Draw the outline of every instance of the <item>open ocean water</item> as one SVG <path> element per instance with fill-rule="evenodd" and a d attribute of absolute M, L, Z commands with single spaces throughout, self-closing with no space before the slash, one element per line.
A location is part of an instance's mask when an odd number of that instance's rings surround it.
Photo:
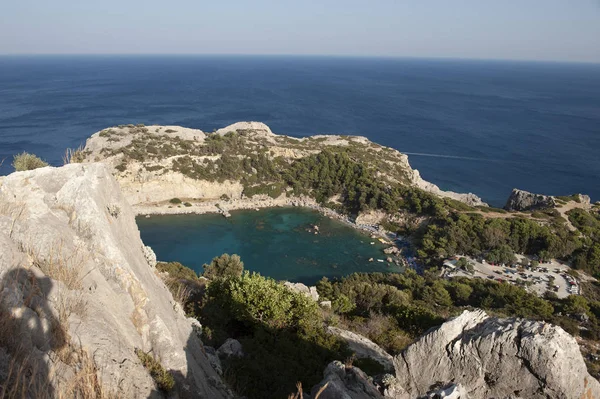
<path fill-rule="evenodd" d="M 206 56 L 0 56 L 0 159 L 7 157 L 0 174 L 10 174 L 12 155 L 21 151 L 32 152 L 59 166 L 65 148 L 79 146 L 92 133 L 109 126 L 132 123 L 180 125 L 210 131 L 237 121 L 252 120 L 265 122 L 277 133 L 299 136 L 330 133 L 357 134 L 409 154 L 410 163 L 427 179 L 448 190 L 475 193 L 493 205 L 502 206 L 513 187 L 540 193 L 560 195 L 583 192 L 600 201 L 600 64 L 579 64 L 366 58 Z"/>

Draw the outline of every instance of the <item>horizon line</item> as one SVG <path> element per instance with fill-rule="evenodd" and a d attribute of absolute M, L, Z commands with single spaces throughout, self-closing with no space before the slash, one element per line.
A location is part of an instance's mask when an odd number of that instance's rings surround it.
<path fill-rule="evenodd" d="M 282 57 L 305 58 L 349 58 L 372 59 L 397 59 L 420 60 L 451 61 L 482 61 L 536 63 L 573 64 L 600 65 L 600 61 L 584 60 L 539 59 L 503 58 L 465 57 L 441 56 L 420 56 L 398 55 L 371 55 L 349 54 L 316 54 L 272 53 L 252 54 L 254 53 L 0 53 L 0 57 L 106 57 L 215 57 Z"/>

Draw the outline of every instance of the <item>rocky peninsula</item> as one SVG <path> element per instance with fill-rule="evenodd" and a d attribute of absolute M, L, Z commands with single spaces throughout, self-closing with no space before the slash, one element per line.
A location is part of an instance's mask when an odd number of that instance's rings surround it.
<path fill-rule="evenodd" d="M 222 161 L 234 157 L 239 160 L 258 163 L 262 154 L 280 163 L 293 161 L 328 150 L 349 150 L 377 172 L 377 177 L 385 182 L 406 184 L 442 197 L 464 202 L 472 206 L 485 205 L 481 199 L 473 194 L 462 194 L 441 190 L 435 185 L 422 179 L 418 171 L 411 168 L 407 156 L 393 149 L 376 144 L 361 136 L 319 135 L 300 138 L 274 134 L 267 125 L 257 122 L 239 122 L 210 133 L 177 126 L 121 126 L 105 129 L 92 135 L 81 152 L 84 162 L 104 162 L 114 169 L 114 174 L 121 186 L 124 194 L 137 213 L 144 214 L 154 213 L 158 214 L 219 212 L 217 208 L 230 210 L 259 208 L 309 202 L 312 206 L 315 202 L 303 197 L 295 197 L 288 188 L 267 194 L 262 193 L 270 190 L 264 186 L 270 183 L 268 176 L 256 178 L 260 172 L 255 164 L 239 168 L 231 175 L 210 173 L 222 166 Z M 190 209 L 168 203 L 174 197 L 191 204 Z"/>

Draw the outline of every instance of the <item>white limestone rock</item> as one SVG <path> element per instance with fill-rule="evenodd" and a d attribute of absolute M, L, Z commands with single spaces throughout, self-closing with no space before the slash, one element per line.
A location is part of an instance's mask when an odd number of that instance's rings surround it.
<path fill-rule="evenodd" d="M 60 168 L 47 167 L 30 171 L 13 173 L 0 181 L 0 302 L 13 316 L 20 343 L 27 346 L 32 357 L 48 373 L 42 373 L 49 379 L 50 389 L 60 389 L 56 382 L 74 372 L 54 354 L 65 347 L 65 341 L 80 346 L 97 362 L 99 382 L 118 397 L 161 397 L 146 369 L 141 364 L 134 352 L 135 347 L 152 353 L 166 369 L 171 371 L 178 382 L 177 394 L 180 398 L 195 397 L 226 398 L 231 396 L 203 352 L 202 345 L 185 316 L 174 311 L 172 294 L 150 266 L 154 259 L 142 243 L 132 210 L 121 193 L 120 187 L 104 164 L 70 164 Z M 67 307 L 69 311 L 61 323 L 66 331 L 57 335 L 56 330 L 47 328 L 62 319 L 58 311 Z M 65 283 L 67 276 L 73 275 L 73 270 L 78 272 L 77 282 Z M 63 275 L 50 269 L 51 264 L 57 269 L 70 271 Z M 114 209 L 119 209 L 117 218 Z"/>
<path fill-rule="evenodd" d="M 438 383 L 460 384 L 470 399 L 497 398 L 600 398 L 600 383 L 589 375 L 575 339 L 561 328 L 547 323 L 513 318 L 505 319 L 490 317 L 482 310 L 465 312 L 422 337 L 394 359 L 397 380 L 407 393 L 397 398 L 406 399 L 426 395 L 433 384 Z"/>
<path fill-rule="evenodd" d="M 238 357 L 243 357 L 244 355 L 243 349 L 241 343 L 235 339 L 229 338 L 220 346 L 216 352 L 219 358 Z"/>
<path fill-rule="evenodd" d="M 315 286 L 311 286 L 309 287 L 302 283 L 294 283 L 286 281 L 284 284 L 287 288 L 295 292 L 301 293 L 308 297 L 316 302 L 319 300 L 319 295 L 317 290 Z"/>
<path fill-rule="evenodd" d="M 364 336 L 345 330 L 336 327 L 330 326 L 327 328 L 327 332 L 342 339 L 347 343 L 350 350 L 353 351 L 357 358 L 368 358 L 376 361 L 382 365 L 387 371 L 394 371 L 393 357 L 376 344 Z"/>
<path fill-rule="evenodd" d="M 327 367 L 324 372 L 324 379 L 318 384 L 313 387 L 311 391 L 311 396 L 314 397 L 319 390 L 327 383 L 327 388 L 320 394 L 319 399 L 375 399 L 384 398 L 366 374 L 356 367 L 347 367 L 339 361 L 333 361 Z"/>
<path fill-rule="evenodd" d="M 227 126 L 216 131 L 215 134 L 223 135 L 232 132 L 252 130 L 265 136 L 272 136 L 274 135 L 270 128 L 265 124 L 261 122 L 237 122 Z"/>

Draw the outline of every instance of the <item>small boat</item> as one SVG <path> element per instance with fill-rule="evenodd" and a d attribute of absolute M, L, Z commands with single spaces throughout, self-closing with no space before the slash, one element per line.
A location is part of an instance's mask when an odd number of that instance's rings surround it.
<path fill-rule="evenodd" d="M 382 259 L 377 259 L 378 262 L 384 263 L 384 260 Z"/>

